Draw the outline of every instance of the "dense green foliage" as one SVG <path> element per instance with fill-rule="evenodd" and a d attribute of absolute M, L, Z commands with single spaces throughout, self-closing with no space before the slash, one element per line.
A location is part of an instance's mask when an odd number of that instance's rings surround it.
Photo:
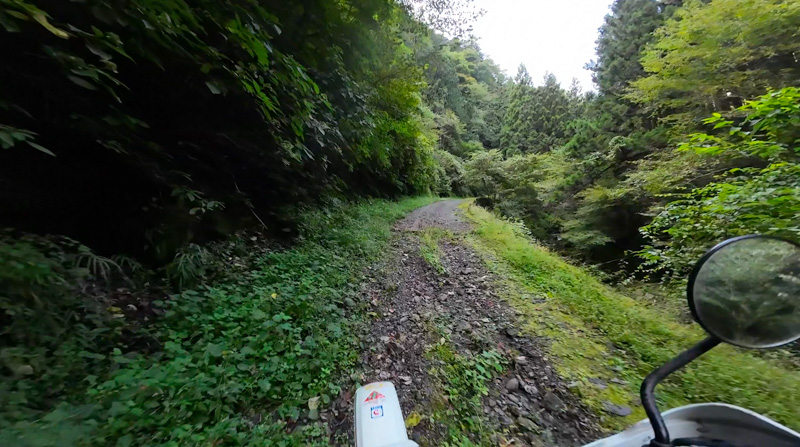
<path fill-rule="evenodd" d="M 594 71 L 594 80 L 602 93 L 617 95 L 624 93 L 628 83 L 644 75 L 644 70 L 639 60 L 639 56 L 642 49 L 652 38 L 651 33 L 663 23 L 662 11 L 670 2 L 661 3 L 650 0 L 621 0 L 614 2 L 603 26 L 599 31 L 599 36 L 597 42 L 597 60 L 590 62 L 589 67 Z"/>
<path fill-rule="evenodd" d="M 116 6 L 103 2 L 33 2 L 3 0 L 0 4 L 0 55 L 3 59 L 0 92 L 0 138 L 6 160 L 0 171 L 3 181 L 15 186 L 0 202 L 5 211 L 2 224 L 42 233 L 66 234 L 106 253 L 125 252 L 162 265 L 189 243 L 204 243 L 260 220 L 279 232 L 291 219 L 282 208 L 326 196 L 384 196 L 441 190 L 434 150 L 437 139 L 454 139 L 451 152 L 464 152 L 468 141 L 486 138 L 491 121 L 477 104 L 488 103 L 500 72 L 472 46 L 448 42 L 417 22 L 402 5 L 378 0 L 285 2 L 233 2 L 129 1 Z M 450 102 L 440 106 L 433 98 L 442 90 Z M 444 66 L 438 71 L 427 59 L 441 60 Z M 437 114 L 430 120 L 423 98 Z M 453 85 L 440 86 L 450 77 Z"/>
<path fill-rule="evenodd" d="M 326 445 L 328 433 L 313 424 L 294 429 L 308 398 L 319 397 L 325 403 L 337 395 L 335 376 L 353 365 L 362 315 L 349 297 L 356 292 L 362 268 L 382 254 L 390 235 L 390 223 L 406 212 L 433 199 L 420 199 L 391 203 L 381 201 L 305 214 L 298 245 L 285 251 L 260 251 L 243 245 L 225 255 L 237 261 L 225 267 L 234 274 L 211 286 L 204 286 L 152 303 L 160 318 L 148 328 L 138 328 L 137 314 L 124 309 L 113 309 L 114 316 L 105 322 L 89 311 L 54 322 L 26 319 L 28 326 L 3 335 L 20 339 L 17 348 L 3 348 L 4 368 L 15 364 L 14 377 L 3 377 L 0 388 L 4 403 L 0 417 L 0 444 L 5 446 L 132 445 L 222 444 L 227 445 Z M 77 290 L 54 282 L 59 279 L 76 281 L 79 277 L 58 267 L 68 261 L 51 246 L 39 247 L 29 240 L 2 246 L 4 257 L 8 252 L 22 260 L 0 290 L 3 297 L 36 296 L 59 298 Z M 57 302 L 63 310 L 76 311 L 72 302 Z M 59 275 L 47 275 L 49 283 L 42 284 L 42 275 L 49 268 Z M 62 295 L 45 294 L 44 287 L 62 291 Z M 122 335 L 133 330 L 138 343 Z M 50 311 L 38 308 L 37 316 L 49 316 Z M 232 241 L 244 245 L 250 238 Z M 51 330 L 47 337 L 37 331 Z"/>
<path fill-rule="evenodd" d="M 736 123 L 717 114 L 705 121 L 714 125 L 715 135 L 700 133 L 692 135 L 690 141 L 681 145 L 680 150 L 697 153 L 704 157 L 763 160 L 766 165 L 730 169 L 705 186 L 677 196 L 661 210 L 643 231 L 653 245 L 644 248 L 639 254 L 657 269 L 666 269 L 681 274 L 688 272 L 691 266 L 708 247 L 726 238 L 754 233 L 775 235 L 797 240 L 800 234 L 800 147 L 796 144 L 800 136 L 800 89 L 787 88 L 780 91 L 770 93 L 755 101 L 749 102 L 739 109 L 748 115 Z"/>
<path fill-rule="evenodd" d="M 542 86 L 534 87 L 525 66 L 521 65 L 512 87 L 501 134 L 501 146 L 506 157 L 532 152 L 546 152 L 565 143 L 567 132 L 567 125 L 571 120 L 575 107 L 571 102 L 578 101 L 577 91 L 572 91 L 569 96 L 560 86 L 554 75 L 547 73 Z"/>
<path fill-rule="evenodd" d="M 2 174 L 20 187 L 2 200 L 13 211 L 4 224 L 34 232 L 66 234 L 107 254 L 124 252 L 162 269 L 179 284 L 192 279 L 176 274 L 175 255 L 202 256 L 195 248 L 247 225 L 262 224 L 279 233 L 292 231 L 291 205 L 325 196 L 386 195 L 414 192 L 484 196 L 501 213 L 523 220 L 538 238 L 587 260 L 606 263 L 610 269 L 639 263 L 625 253 L 643 253 L 663 224 L 649 221 L 679 192 L 705 196 L 720 185 L 719 172 L 742 168 L 722 183 L 762 189 L 767 185 L 744 186 L 742 175 L 769 168 L 760 158 L 674 149 L 713 112 L 736 124 L 745 111 L 731 109 L 771 89 L 789 86 L 797 79 L 793 33 L 800 18 L 796 5 L 778 0 L 692 1 L 617 0 L 599 33 L 596 60 L 590 63 L 599 91 L 582 93 L 576 84 L 565 90 L 552 74 L 536 84 L 522 65 L 512 81 L 464 34 L 474 10 L 454 8 L 456 2 L 385 2 L 362 0 L 335 4 L 322 1 L 293 5 L 239 2 L 209 5 L 136 2 L 109 12 L 105 6 L 78 3 L 49 8 L 15 0 L 3 0 L 3 39 L 27 50 L 9 55 L 2 97 L 0 139 L 13 160 Z M 37 187 L 19 166 L 30 167 L 62 181 Z M 64 182 L 76 182 L 91 193 L 78 196 L 64 193 Z M 419 20 L 439 23 L 454 39 L 433 32 Z M 92 172 L 90 158 L 108 167 L 101 176 Z M 737 232 L 761 230 L 737 220 Z M 763 176 L 785 175 L 771 168 Z"/>
<path fill-rule="evenodd" d="M 731 105 L 764 93 L 766 89 L 795 85 L 800 75 L 796 55 L 800 47 L 797 38 L 796 31 L 800 18 L 800 6 L 797 2 L 778 0 L 716 0 L 709 2 L 695 0 L 688 2 L 657 33 L 657 40 L 646 48 L 641 59 L 648 76 L 640 76 L 632 83 L 633 91 L 631 97 L 680 125 L 691 125 L 698 115 L 727 110 Z"/>
<path fill-rule="evenodd" d="M 680 280 L 704 249 L 728 237 L 754 232 L 800 238 L 800 96 L 797 57 L 800 4 L 781 0 L 616 0 L 599 32 L 596 60 L 589 63 L 598 90 L 584 93 L 575 82 L 565 89 L 551 73 L 537 83 L 522 65 L 512 80 L 469 37 L 470 20 L 480 14 L 469 0 L 231 0 L 139 0 L 107 1 L 0 0 L 0 181 L 5 187 L 0 199 L 0 444 L 86 444 L 107 445 L 250 444 L 257 440 L 324 442 L 325 434 L 312 426 L 294 429 L 304 399 L 331 398 L 333 371 L 351 364 L 353 348 L 344 335 L 359 323 L 345 300 L 362 266 L 384 246 L 388 222 L 418 202 L 342 206 L 347 200 L 416 194 L 480 196 L 480 203 L 522 223 L 534 239 L 576 258 L 645 279 Z M 514 245 L 507 260 L 533 291 L 559 293 L 561 309 L 627 348 L 636 375 L 666 358 L 695 333 L 654 324 L 649 313 L 593 284 L 583 293 L 587 278 L 547 257 L 522 253 L 531 247 L 503 238 L 488 243 Z M 472 360 L 458 360 L 452 387 L 467 391 Z M 734 391 L 747 378 L 749 357 L 735 357 L 745 370 L 743 376 L 715 370 Z M 688 392 L 707 397 L 730 395 L 701 389 L 703 381 L 688 372 Z M 422 248 L 427 261 L 441 268 L 432 233 Z M 795 385 L 778 370 L 768 369 L 785 393 Z M 766 412 L 788 420 L 796 401 Z M 738 401 L 760 410 L 764 401 L 749 393 Z M 293 239 L 293 248 L 273 249 L 278 240 Z M 540 278 L 551 274 L 561 279 L 557 285 Z M 676 391 L 668 401 L 684 401 Z"/>
<path fill-rule="evenodd" d="M 644 72 L 635 56 L 650 39 L 653 31 L 674 8 L 650 0 L 638 1 L 626 0 L 615 3 L 605 25 L 600 30 L 597 61 L 591 63 L 600 92 L 583 94 L 574 86 L 564 91 L 550 75 L 540 87 L 530 87 L 530 79 L 522 68 L 511 91 L 503 132 L 505 144 L 500 149 L 509 156 L 519 153 L 544 154 L 536 157 L 526 156 L 525 163 L 535 171 L 526 175 L 530 192 L 503 208 L 518 210 L 507 215 L 522 219 L 539 238 L 596 261 L 609 261 L 620 257 L 626 249 L 637 249 L 642 241 L 637 229 L 647 221 L 638 213 L 648 205 L 639 188 L 628 188 L 623 184 L 627 175 L 643 157 L 658 151 L 666 146 L 664 131 L 635 104 L 622 96 L 628 83 Z M 501 169 L 500 176 L 507 177 Z"/>
<path fill-rule="evenodd" d="M 729 1 L 725 0 L 695 1 L 616 0 L 597 40 L 597 60 L 590 63 L 599 92 L 582 95 L 559 88 L 552 78 L 534 88 L 523 66 L 511 87 L 499 153 L 476 154 L 466 166 L 467 184 L 505 215 L 523 220 L 537 238 L 586 260 L 603 264 L 608 270 L 633 269 L 644 262 L 643 272 L 682 276 L 705 249 L 727 237 L 751 232 L 798 237 L 796 146 L 797 96 L 796 31 L 800 23 L 797 3 L 775 0 Z M 706 130 L 713 125 L 712 135 L 693 133 Z M 776 91 L 749 104 L 769 89 Z"/>
<path fill-rule="evenodd" d="M 438 131 L 440 148 L 461 157 L 477 150 L 482 150 L 484 146 L 491 148 L 498 146 L 499 132 L 503 110 L 502 101 L 505 77 L 494 63 L 482 55 L 478 46 L 473 41 L 449 40 L 437 35 L 433 35 L 428 38 L 415 40 L 412 45 L 417 52 L 418 63 L 425 67 L 425 75 L 428 87 L 423 94 L 427 107 L 433 114 L 433 126 Z"/>

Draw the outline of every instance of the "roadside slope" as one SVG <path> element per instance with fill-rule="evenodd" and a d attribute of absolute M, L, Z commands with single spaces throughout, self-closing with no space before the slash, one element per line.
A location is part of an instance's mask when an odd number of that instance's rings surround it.
<path fill-rule="evenodd" d="M 568 263 L 532 242 L 521 227 L 496 218 L 485 210 L 470 203 L 464 205 L 465 213 L 476 226 L 471 242 L 482 255 L 492 270 L 504 278 L 507 286 L 504 298 L 526 318 L 525 331 L 549 338 L 549 351 L 553 356 L 559 372 L 568 379 L 585 401 L 599 412 L 614 415 L 627 406 L 634 411 L 623 420 L 613 416 L 603 418 L 603 426 L 617 430 L 645 417 L 638 400 L 638 388 L 645 375 L 703 337 L 700 327 L 683 325 L 671 320 L 671 316 L 660 313 L 612 290 L 585 271 Z M 658 396 L 663 409 L 694 402 L 724 402 L 752 409 L 795 429 L 800 428 L 800 374 L 787 366 L 730 346 L 720 346 L 672 377 L 659 387 Z"/>

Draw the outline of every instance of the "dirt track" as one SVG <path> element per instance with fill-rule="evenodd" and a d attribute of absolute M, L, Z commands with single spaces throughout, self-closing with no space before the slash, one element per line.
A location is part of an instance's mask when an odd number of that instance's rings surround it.
<path fill-rule="evenodd" d="M 452 199 L 437 202 L 414 211 L 397 223 L 394 230 L 401 231 L 410 231 L 414 232 L 423 230 L 427 228 L 435 227 L 445 229 L 454 232 L 464 232 L 470 230 L 470 225 L 463 220 L 459 215 L 460 212 L 458 208 L 463 201 L 458 199 Z"/>
<path fill-rule="evenodd" d="M 581 404 L 547 361 L 542 339 L 522 335 L 517 314 L 500 298 L 498 282 L 464 239 L 471 226 L 460 215 L 459 200 L 446 200 L 416 210 L 396 225 L 397 238 L 382 269 L 375 271 L 374 280 L 365 287 L 362 297 L 378 316 L 373 323 L 361 360 L 362 383 L 385 380 L 392 381 L 397 387 L 404 415 L 419 414 L 422 420 L 409 431 L 409 436 L 422 446 L 438 446 L 447 441 L 453 421 L 432 421 L 429 415 L 450 405 L 441 375 L 446 361 L 430 353 L 444 343 L 461 358 L 472 358 L 488 351 L 500 353 L 506 363 L 505 372 L 487 383 L 489 392 L 475 412 L 485 436 L 467 432 L 472 441 L 487 445 L 568 446 L 581 445 L 600 436 L 594 416 Z M 440 273 L 421 257 L 418 233 L 433 226 L 452 233 L 439 241 L 440 259 L 446 273 Z M 349 411 L 339 415 L 339 431 L 352 429 L 352 406 Z"/>

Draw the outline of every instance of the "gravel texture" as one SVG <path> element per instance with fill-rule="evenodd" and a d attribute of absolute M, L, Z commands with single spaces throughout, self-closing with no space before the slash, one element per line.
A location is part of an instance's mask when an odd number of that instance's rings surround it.
<path fill-rule="evenodd" d="M 425 355 L 426 351 L 440 339 L 442 332 L 450 339 L 453 349 L 462 355 L 473 355 L 491 349 L 503 353 L 509 362 L 505 374 L 489 383 L 489 395 L 482 399 L 483 424 L 491 430 L 492 445 L 535 446 L 578 446 L 601 437 L 596 418 L 577 398 L 547 360 L 544 339 L 522 335 L 518 314 L 499 297 L 496 278 L 485 268 L 481 259 L 462 239 L 471 226 L 460 217 L 459 200 L 447 200 L 416 210 L 396 225 L 397 236 L 382 268 L 372 270 L 372 278 L 363 289 L 362 298 L 376 315 L 362 351 L 359 383 L 390 380 L 396 385 L 405 417 L 414 412 L 422 416 L 420 423 L 409 430 L 409 436 L 423 446 L 438 446 L 447 440 L 447 427 L 429 419 L 437 394 L 437 380 L 430 372 L 436 359 Z M 440 240 L 441 261 L 446 270 L 445 274 L 439 274 L 419 256 L 419 238 L 413 233 L 432 226 L 448 229 L 456 235 Z M 333 426 L 340 442 L 352 442 L 352 391 L 346 391 L 334 405 Z"/>
<path fill-rule="evenodd" d="M 460 209 L 457 207 L 464 201 L 457 199 L 439 201 L 418 209 L 408 215 L 396 224 L 395 229 L 398 231 L 409 231 L 414 232 L 424 230 L 425 228 L 436 227 L 445 229 L 455 233 L 465 232 L 470 230 L 471 226 L 460 217 Z"/>

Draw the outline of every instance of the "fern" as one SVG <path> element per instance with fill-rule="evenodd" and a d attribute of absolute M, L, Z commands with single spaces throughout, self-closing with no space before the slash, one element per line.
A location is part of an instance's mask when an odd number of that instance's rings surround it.
<path fill-rule="evenodd" d="M 72 266 L 79 268 L 85 268 L 92 276 L 101 278 L 110 283 L 112 272 L 123 273 L 122 268 L 115 262 L 112 259 L 98 255 L 92 252 L 88 247 L 82 245 L 78 247 L 78 254 L 74 255 Z"/>
<path fill-rule="evenodd" d="M 129 256 L 123 255 L 115 255 L 110 258 L 114 262 L 123 270 L 132 273 L 136 273 L 140 272 L 144 270 L 144 268 L 141 263 L 140 263 L 133 258 Z"/>
<path fill-rule="evenodd" d="M 181 289 L 195 285 L 197 281 L 205 276 L 211 258 L 211 254 L 207 249 L 192 243 L 178 251 L 171 262 L 165 268 L 166 276 Z"/>

